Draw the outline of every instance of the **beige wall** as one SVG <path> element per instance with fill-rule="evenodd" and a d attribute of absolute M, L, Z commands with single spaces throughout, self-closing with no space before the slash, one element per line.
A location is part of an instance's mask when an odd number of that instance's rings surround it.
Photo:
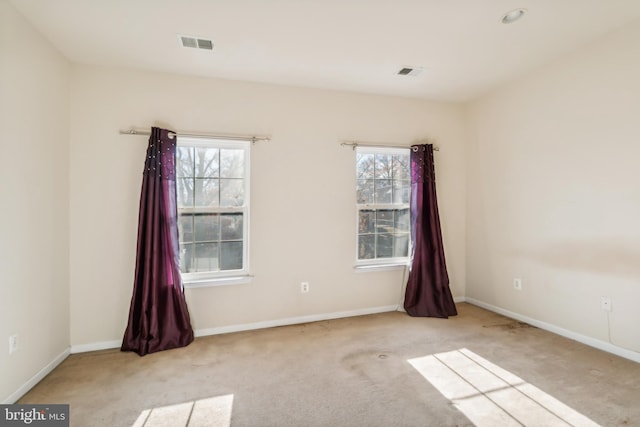
<path fill-rule="evenodd" d="M 463 110 L 461 106 L 390 97 L 364 95 L 82 66 L 74 66 L 72 77 L 71 128 L 71 344 L 76 346 L 120 340 L 126 323 L 132 289 L 139 195 L 146 137 L 117 134 L 119 129 L 157 125 L 183 130 L 245 134 L 271 134 L 272 140 L 252 147 L 250 257 L 253 280 L 250 284 L 186 290 L 194 327 L 199 330 L 330 313 L 393 306 L 400 301 L 402 270 L 356 273 L 353 268 L 355 257 L 355 192 L 354 151 L 339 145 L 340 140 L 392 141 L 407 144 L 424 137 L 432 138 L 441 148 L 437 160 L 441 216 L 453 294 L 462 297 L 465 292 L 465 179 Z M 299 282 L 310 281 L 310 293 L 302 295 L 299 291 Z"/>
<path fill-rule="evenodd" d="M 73 345 L 86 348 L 117 343 L 123 335 L 132 288 L 138 204 L 146 137 L 118 135 L 119 129 L 157 125 L 193 131 L 272 135 L 273 140 L 252 147 L 251 284 L 187 290 L 194 327 L 199 330 L 393 306 L 400 301 L 402 270 L 355 273 L 354 152 L 338 144 L 343 139 L 410 143 L 428 136 L 442 148 L 436 155 L 440 212 L 453 294 L 634 351 L 640 351 L 640 315 L 634 304 L 640 299 L 640 189 L 636 162 L 640 155 L 640 24 L 635 24 L 502 87 L 467 106 L 415 100 L 101 68 L 69 64 L 4 1 L 0 0 L 0 117 L 3 136 L 2 200 L 6 200 L 1 235 L 0 338 L 6 345 L 0 353 L 0 398 L 9 399 Z M 19 334 L 20 351 L 9 357 L 5 340 L 13 333 Z M 609 315 L 599 308 L 602 295 L 612 298 L 613 310 Z M 310 294 L 300 295 L 300 281 L 310 281 Z M 523 291 L 513 290 L 513 277 L 523 278 Z"/>
<path fill-rule="evenodd" d="M 467 155 L 467 296 L 489 304 L 630 350 L 640 351 L 640 312 L 637 305 L 640 300 L 640 171 L 640 21 L 538 70 L 472 103 L 468 110 L 470 136 Z M 611 297 L 614 309 L 609 315 L 599 307 L 602 296 Z M 513 277 L 523 278 L 523 291 L 513 289 Z"/>
<path fill-rule="evenodd" d="M 64 356 L 69 346 L 68 164 L 69 118 L 69 66 L 66 60 L 5 1 L 0 1 L 0 124 L 3 162 L 0 170 L 2 217 L 0 224 L 0 271 L 2 275 L 0 286 L 0 402 L 15 400 L 15 392 L 35 377 L 49 363 Z M 8 355 L 8 336 L 18 334 L 18 352 Z"/>

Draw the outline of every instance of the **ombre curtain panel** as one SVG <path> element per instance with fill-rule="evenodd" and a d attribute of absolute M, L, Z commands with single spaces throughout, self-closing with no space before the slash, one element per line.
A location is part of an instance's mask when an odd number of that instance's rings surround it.
<path fill-rule="evenodd" d="M 447 318 L 458 314 L 449 286 L 449 281 L 442 239 L 436 191 L 434 157 L 432 144 L 413 145 L 410 156 L 411 168 L 411 194 L 410 207 L 411 235 L 413 244 L 410 271 L 405 292 L 404 308 L 410 316 Z"/>
<path fill-rule="evenodd" d="M 185 346 L 192 342 L 194 337 L 180 276 L 175 175 L 176 137 L 173 131 L 153 127 L 150 135 L 144 169 L 139 211 L 138 234 L 134 284 L 127 327 L 125 331 L 121 351 L 134 351 L 141 356 L 150 353 Z"/>

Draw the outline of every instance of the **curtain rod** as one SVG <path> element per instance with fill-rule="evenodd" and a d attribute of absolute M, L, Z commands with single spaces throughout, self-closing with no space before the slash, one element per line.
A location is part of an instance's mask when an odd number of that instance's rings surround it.
<path fill-rule="evenodd" d="M 373 143 L 354 141 L 350 141 L 342 141 L 340 145 L 344 147 L 345 146 L 350 146 L 354 151 L 358 147 L 389 148 L 412 149 L 414 151 L 418 151 L 411 146 L 406 146 L 386 144 Z M 434 146 L 433 149 L 434 151 L 438 151 L 441 149 L 437 146 Z"/>
<path fill-rule="evenodd" d="M 236 140 L 248 140 L 254 143 L 260 141 L 270 141 L 272 138 L 265 136 L 261 136 L 249 135 L 251 136 L 238 135 L 202 133 L 196 133 L 179 131 L 177 132 L 170 132 L 168 137 L 172 138 L 176 136 L 182 137 L 205 138 L 214 138 Z M 127 130 L 120 130 L 119 133 L 129 135 L 149 135 L 151 134 L 149 130 L 143 130 L 131 128 Z"/>

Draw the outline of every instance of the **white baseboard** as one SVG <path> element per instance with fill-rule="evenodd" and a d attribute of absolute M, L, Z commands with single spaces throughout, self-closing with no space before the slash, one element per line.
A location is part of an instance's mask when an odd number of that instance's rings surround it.
<path fill-rule="evenodd" d="M 397 305 L 386 306 L 338 312 L 311 315 L 281 319 L 244 324 L 225 326 L 220 327 L 194 330 L 195 336 L 197 337 L 227 333 L 237 332 L 298 324 L 334 319 L 380 313 L 394 311 L 398 309 Z"/>
<path fill-rule="evenodd" d="M 72 354 L 96 351 L 117 348 L 121 347 L 122 343 L 123 342 L 119 340 L 117 341 L 108 341 L 88 344 L 72 345 L 70 349 L 71 353 Z"/>
<path fill-rule="evenodd" d="M 194 335 L 198 337 L 251 330 L 262 329 L 272 327 L 282 326 L 326 320 L 387 312 L 397 310 L 397 305 L 386 306 L 331 313 L 312 315 L 281 319 L 259 322 L 218 327 L 214 328 L 198 329 L 194 330 Z M 121 347 L 122 341 L 106 341 L 97 343 L 74 345 L 71 346 L 71 354 L 111 349 Z"/>
<path fill-rule="evenodd" d="M 14 403 L 30 390 L 47 375 L 51 372 L 63 361 L 69 356 L 70 352 L 69 348 L 68 348 L 54 358 L 54 360 L 49 363 L 17 390 L 1 402 L 4 404 L 12 404 Z"/>
<path fill-rule="evenodd" d="M 618 356 L 640 363 L 640 353 L 634 351 L 619 347 L 611 343 L 597 339 L 584 335 L 541 321 L 477 300 L 473 298 L 466 297 L 464 300 L 469 303 L 510 318 L 515 319 L 559 335 Z"/>

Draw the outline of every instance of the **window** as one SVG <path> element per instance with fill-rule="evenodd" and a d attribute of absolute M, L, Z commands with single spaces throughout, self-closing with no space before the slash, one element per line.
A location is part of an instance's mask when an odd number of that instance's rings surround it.
<path fill-rule="evenodd" d="M 408 261 L 410 242 L 409 200 L 411 184 L 410 177 L 409 149 L 369 148 L 356 148 L 357 232 L 357 265 L 371 265 L 403 263 Z"/>
<path fill-rule="evenodd" d="M 184 283 L 209 281 L 248 274 L 248 227 L 249 205 L 249 142 L 232 140 L 191 138 L 179 137 L 176 158 L 176 181 L 179 222 L 180 266 Z"/>

